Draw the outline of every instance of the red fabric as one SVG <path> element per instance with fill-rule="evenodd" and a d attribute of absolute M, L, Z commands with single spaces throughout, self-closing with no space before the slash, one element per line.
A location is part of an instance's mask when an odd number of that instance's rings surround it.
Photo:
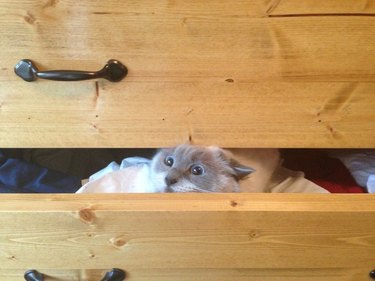
<path fill-rule="evenodd" d="M 347 168 L 345 166 L 340 160 L 334 158 L 328 157 L 324 150 L 318 150 L 310 149 L 312 150 L 299 149 L 297 150 L 287 150 L 283 152 L 284 160 L 284 166 L 292 170 L 303 171 L 306 178 L 332 193 L 365 193 L 365 190 L 357 184 Z"/>

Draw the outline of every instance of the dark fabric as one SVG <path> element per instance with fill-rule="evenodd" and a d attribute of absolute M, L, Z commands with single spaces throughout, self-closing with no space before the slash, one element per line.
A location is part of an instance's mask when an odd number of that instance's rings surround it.
<path fill-rule="evenodd" d="M 135 156 L 142 156 L 147 158 L 152 157 L 155 153 L 155 149 L 107 149 L 99 148 L 91 149 L 73 148 L 55 149 L 47 148 L 37 149 L 33 148 L 31 149 L 2 149 L 1 151 L 9 157 L 7 158 L 15 158 L 47 168 L 51 170 L 78 177 L 84 179 L 104 168 L 112 161 L 120 162 L 125 158 Z"/>
<path fill-rule="evenodd" d="M 71 176 L 58 172 L 18 159 L 8 157 L 0 150 L 0 193 L 72 193 L 79 189 L 81 185 L 81 180 L 79 177 Z"/>

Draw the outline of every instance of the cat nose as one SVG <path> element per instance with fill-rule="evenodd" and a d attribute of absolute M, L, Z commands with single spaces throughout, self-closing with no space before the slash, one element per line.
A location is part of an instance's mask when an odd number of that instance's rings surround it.
<path fill-rule="evenodd" d="M 177 183 L 178 180 L 176 180 L 178 179 L 173 177 L 167 176 L 165 179 L 166 184 L 169 186 L 169 185 L 173 185 L 173 184 Z"/>

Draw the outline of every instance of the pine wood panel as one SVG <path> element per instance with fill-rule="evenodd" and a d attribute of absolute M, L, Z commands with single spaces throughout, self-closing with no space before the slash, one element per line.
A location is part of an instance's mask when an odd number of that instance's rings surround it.
<path fill-rule="evenodd" d="M 2 146 L 15 147 L 149 147 L 171 146 L 185 142 L 210 145 L 214 144 L 227 147 L 375 147 L 375 99 L 373 98 L 375 83 L 291 83 L 287 82 L 271 83 L 216 82 L 174 83 L 140 82 L 129 82 L 122 84 L 98 83 L 97 88 L 94 82 L 68 84 L 58 88 L 59 82 L 32 84 L 20 82 L 2 82 L 7 90 L 0 112 L 0 137 Z"/>
<path fill-rule="evenodd" d="M 1 1 L 1 6 L 0 102 L 0 145 L 4 147 L 158 147 L 189 141 L 199 144 L 214 144 L 230 147 L 374 147 L 374 128 L 373 99 L 375 71 L 371 58 L 375 56 L 375 22 L 371 16 L 374 8 L 370 1 L 286 1 L 192 1 L 134 1 L 121 5 L 116 1 Z M 129 76 L 117 85 L 105 82 L 60 83 L 41 81 L 26 84 L 13 74 L 13 67 L 20 58 L 32 58 L 41 69 L 98 69 L 110 58 L 120 59 L 129 69 Z"/>
<path fill-rule="evenodd" d="M 115 195 L 3 195 L 0 207 L 0 221 L 2 226 L 0 230 L 0 260 L 2 267 L 7 269 L 2 275 L 16 274 L 11 269 L 19 273 L 28 268 L 35 268 L 60 275 L 77 276 L 91 274 L 98 275 L 106 269 L 117 267 L 127 270 L 131 280 L 146 280 L 152 276 L 159 280 L 172 280 L 183 273 L 187 273 L 183 280 L 224 280 L 229 276 L 238 276 L 238 280 L 259 280 L 261 275 L 264 281 L 279 280 L 283 277 L 287 280 L 365 280 L 374 266 L 373 258 L 375 254 L 375 231 L 373 225 L 375 217 L 374 196 L 349 195 L 325 195 L 277 194 L 273 195 L 251 194 L 212 194 L 208 195 L 188 194 L 139 195 L 131 194 Z"/>
<path fill-rule="evenodd" d="M 193 268 L 187 269 L 152 269 L 132 270 L 126 277 L 125 281 L 177 281 L 226 281 L 230 280 L 243 281 L 278 281 L 282 280 L 293 281 L 357 281 L 372 281 L 363 273 L 369 269 L 364 267 L 359 269 L 311 269 L 307 270 L 285 269 L 200 269 Z M 108 269 L 102 270 L 47 270 L 39 270 L 45 274 L 45 281 L 100 281 Z M 1 280 L 12 281 L 18 281 L 23 280 L 22 277 L 25 271 L 16 269 L 14 270 L 0 270 L 0 276 Z"/>
<path fill-rule="evenodd" d="M 242 15 L 247 11 L 254 11 L 242 2 L 238 2 L 231 10 L 230 15 L 223 15 L 221 10 L 196 9 L 194 14 L 184 5 L 173 8 L 150 8 L 147 2 L 142 1 L 132 6 L 117 6 L 112 2 L 96 6 L 88 2 L 57 2 L 56 7 L 43 8 L 38 1 L 31 1 L 34 5 L 27 8 L 21 0 L 18 5 L 3 4 L 6 11 L 0 19 L 2 30 L 1 80 L 20 80 L 13 74 L 13 66 L 22 58 L 28 57 L 36 61 L 41 68 L 52 69 L 60 68 L 93 69 L 99 68 L 110 58 L 119 59 L 129 67 L 129 79 L 167 81 L 175 80 L 224 79 L 239 79 L 249 81 L 272 80 L 337 81 L 374 81 L 375 74 L 373 66 L 369 58 L 375 55 L 374 40 L 375 23 L 371 17 L 338 16 L 334 17 L 255 17 Z M 106 9 L 117 9 L 117 12 L 106 11 Z M 94 12 L 95 8 L 105 12 Z"/>
<path fill-rule="evenodd" d="M 277 0 L 275 1 L 271 1 L 272 3 L 268 13 L 271 16 L 298 16 L 325 15 L 329 15 L 336 16 L 344 14 L 344 15 L 373 16 L 375 12 L 375 4 L 373 1 L 363 0 L 339 0 L 341 1 L 333 0 L 318 1 L 310 0 Z"/>

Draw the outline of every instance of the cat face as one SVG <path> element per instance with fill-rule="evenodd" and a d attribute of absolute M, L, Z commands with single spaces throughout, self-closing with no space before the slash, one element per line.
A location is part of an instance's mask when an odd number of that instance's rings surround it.
<path fill-rule="evenodd" d="M 217 147 L 201 147 L 190 145 L 182 145 L 172 148 L 161 149 L 154 157 L 151 164 L 151 179 L 156 188 L 168 192 L 240 192 L 238 180 L 252 172 L 252 169 L 241 165 L 231 158 L 229 153 Z"/>

